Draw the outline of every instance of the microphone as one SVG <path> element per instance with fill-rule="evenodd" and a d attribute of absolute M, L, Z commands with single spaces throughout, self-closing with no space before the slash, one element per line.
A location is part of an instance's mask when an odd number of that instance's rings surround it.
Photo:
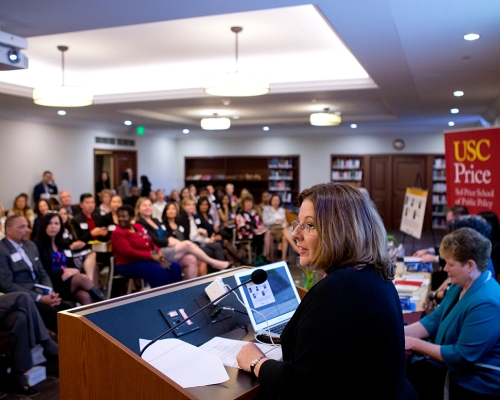
<path fill-rule="evenodd" d="M 251 278 L 224 293 L 198 310 L 170 328 L 147 344 L 142 350 L 139 355 L 141 359 L 146 349 L 160 339 L 173 331 L 178 327 L 186 322 L 210 306 L 212 306 L 216 303 L 229 295 L 234 291 L 240 287 L 246 285 L 251 282 L 257 285 L 264 283 L 267 279 L 267 271 L 260 269 L 258 269 L 251 273 Z"/>

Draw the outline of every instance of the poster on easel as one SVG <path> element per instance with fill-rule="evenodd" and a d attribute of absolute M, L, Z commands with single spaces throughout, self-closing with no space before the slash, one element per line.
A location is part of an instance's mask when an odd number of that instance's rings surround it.
<path fill-rule="evenodd" d="M 423 227 L 428 192 L 429 191 L 415 188 L 407 188 L 404 201 L 400 229 L 403 232 L 420 240 Z"/>

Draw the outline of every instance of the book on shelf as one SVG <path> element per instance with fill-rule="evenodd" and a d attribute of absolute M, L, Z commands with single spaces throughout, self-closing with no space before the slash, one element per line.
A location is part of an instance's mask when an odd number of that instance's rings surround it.
<path fill-rule="evenodd" d="M 293 166 L 293 159 L 289 158 L 271 158 L 269 162 L 269 168 L 292 168 Z"/>
<path fill-rule="evenodd" d="M 360 168 L 361 163 L 361 159 L 345 158 L 335 158 L 333 164 L 333 168 L 342 169 L 356 169 Z"/>

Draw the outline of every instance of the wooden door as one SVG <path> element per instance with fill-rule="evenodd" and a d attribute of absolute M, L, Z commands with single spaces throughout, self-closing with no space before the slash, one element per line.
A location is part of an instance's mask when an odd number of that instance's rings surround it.
<path fill-rule="evenodd" d="M 427 156 L 421 155 L 407 155 L 403 156 L 392 156 L 392 221 L 389 227 L 392 229 L 399 229 L 400 225 L 405 194 L 408 187 L 421 187 L 426 185 L 427 181 Z M 425 224 L 424 225 L 424 229 L 429 229 Z"/>
<path fill-rule="evenodd" d="M 391 169 L 390 161 L 389 157 L 384 155 L 385 156 L 370 156 L 370 172 L 368 186 L 372 200 L 375 204 L 380 215 L 386 227 L 389 227 L 392 220 L 392 215 L 391 211 L 392 203 L 392 196 L 387 195 L 392 192 Z"/>
<path fill-rule="evenodd" d="M 113 168 L 115 179 L 114 185 L 115 189 L 119 186 L 122 180 L 122 174 L 127 168 L 131 168 L 135 177 L 139 183 L 138 173 L 137 168 L 137 151 L 113 151 Z"/>

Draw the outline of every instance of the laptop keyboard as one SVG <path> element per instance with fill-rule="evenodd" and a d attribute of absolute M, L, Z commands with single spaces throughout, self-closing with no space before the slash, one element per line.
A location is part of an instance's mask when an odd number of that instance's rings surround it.
<path fill-rule="evenodd" d="M 275 334 L 281 335 L 284 329 L 287 324 L 287 322 L 285 322 L 274 326 L 269 329 L 270 331 L 271 332 Z"/>

